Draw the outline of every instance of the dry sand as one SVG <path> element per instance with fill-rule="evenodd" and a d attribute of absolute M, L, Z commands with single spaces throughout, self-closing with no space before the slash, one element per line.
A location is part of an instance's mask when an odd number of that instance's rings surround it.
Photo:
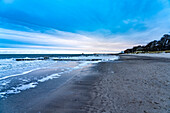
<path fill-rule="evenodd" d="M 138 54 L 127 54 L 130 55 L 143 56 L 153 57 L 166 58 L 170 58 L 170 53 L 142 53 Z"/>
<path fill-rule="evenodd" d="M 30 91 L 25 91 L 25 93 L 21 93 L 20 96 L 15 95 L 17 99 L 15 100 L 11 97 L 5 101 L 4 108 L 8 108 L 13 107 L 5 104 L 13 105 L 9 102 L 13 102 L 16 106 L 11 113 L 59 113 L 166 113 L 170 112 L 170 84 L 170 59 L 157 58 L 145 57 L 133 56 L 123 55 L 125 56 L 120 56 L 120 60 L 115 62 L 104 62 L 100 63 L 84 68 L 81 70 L 71 74 L 75 74 L 75 76 L 64 84 L 59 88 L 54 89 L 47 93 L 38 97 L 31 99 L 35 101 L 24 102 L 27 105 L 20 105 L 26 100 L 22 97 L 28 98 L 32 98 L 29 94 Z M 3 109 L 2 113 L 8 113 L 10 110 Z M 54 83 L 49 81 L 49 86 Z M 48 86 L 47 82 L 45 86 Z M 38 87 L 36 91 L 38 93 Z M 12 101 L 9 99 L 12 98 Z"/>
<path fill-rule="evenodd" d="M 125 56 L 121 56 L 121 61 L 123 62 L 117 63 L 102 63 L 100 68 L 104 67 L 102 68 L 108 67 L 104 70 L 106 71 L 103 75 L 98 82 L 95 83 L 95 86 L 91 93 L 92 94 L 92 98 L 89 105 L 88 107 L 87 105 L 87 109 L 89 113 L 143 113 L 169 113 L 170 111 L 170 84 L 169 86 L 170 80 L 170 59 L 153 58 L 147 57 Z M 114 73 L 108 73 L 111 72 L 114 71 Z"/>

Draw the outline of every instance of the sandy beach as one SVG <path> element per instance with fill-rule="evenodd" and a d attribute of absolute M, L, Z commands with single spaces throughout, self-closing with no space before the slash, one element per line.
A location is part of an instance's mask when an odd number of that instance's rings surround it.
<path fill-rule="evenodd" d="M 122 62 L 116 63 L 103 63 L 101 67 L 109 67 L 104 70 L 108 70 L 101 77 L 99 81 L 95 83 L 95 86 L 93 91 L 91 92 L 92 98 L 90 106 L 87 107 L 88 111 L 88 112 L 107 113 L 166 113 L 170 112 L 169 110 L 170 104 L 170 95 L 169 97 L 170 88 L 169 84 L 170 76 L 169 78 L 170 73 L 169 68 L 170 70 L 170 59 L 157 58 L 151 57 L 142 57 L 123 55 L 125 56 L 121 56 L 120 61 Z M 114 73 L 108 73 L 111 72 L 114 71 Z"/>
<path fill-rule="evenodd" d="M 97 64 L 93 64 L 78 70 L 71 72 L 68 79 L 62 78 L 65 80 L 64 84 L 57 85 L 55 80 L 50 80 L 41 84 L 35 88 L 24 91 L 21 93 L 16 95 L 12 95 L 7 98 L 0 101 L 0 113 L 166 113 L 170 112 L 170 94 L 169 96 L 170 88 L 169 84 L 170 80 L 170 59 L 166 58 L 152 57 L 137 56 L 129 55 L 122 55 L 118 61 L 110 62 L 101 62 Z M 69 75 L 64 75 L 66 77 Z M 55 85 L 60 87 L 55 87 Z"/>

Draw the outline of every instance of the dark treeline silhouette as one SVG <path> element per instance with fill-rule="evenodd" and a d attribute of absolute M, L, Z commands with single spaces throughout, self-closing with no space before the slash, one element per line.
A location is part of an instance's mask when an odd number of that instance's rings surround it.
<path fill-rule="evenodd" d="M 166 34 L 159 40 L 160 41 L 155 40 L 149 43 L 145 46 L 141 46 L 141 45 L 133 47 L 132 49 L 127 49 L 123 52 L 125 53 L 128 53 L 141 52 L 158 51 L 161 51 L 170 50 L 170 35 Z"/>

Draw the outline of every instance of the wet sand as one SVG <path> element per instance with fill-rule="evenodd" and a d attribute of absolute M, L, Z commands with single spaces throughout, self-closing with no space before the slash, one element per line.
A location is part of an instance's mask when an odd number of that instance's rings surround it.
<path fill-rule="evenodd" d="M 120 61 L 110 62 L 103 62 L 86 67 L 80 70 L 75 71 L 69 74 L 74 75 L 70 79 L 60 86 L 61 87 L 54 88 L 48 91 L 48 87 L 55 86 L 56 81 L 54 80 L 48 81 L 38 86 L 34 89 L 27 90 L 22 93 L 12 96 L 3 101 L 0 101 L 4 103 L 0 105 L 0 112 L 5 113 L 39 113 L 102 113 L 166 113 L 170 112 L 170 94 L 169 96 L 170 88 L 170 59 L 149 57 L 132 56 L 124 55 L 120 57 Z M 45 91 L 41 92 L 44 87 L 46 87 Z M 32 92 L 36 92 L 35 94 Z"/>

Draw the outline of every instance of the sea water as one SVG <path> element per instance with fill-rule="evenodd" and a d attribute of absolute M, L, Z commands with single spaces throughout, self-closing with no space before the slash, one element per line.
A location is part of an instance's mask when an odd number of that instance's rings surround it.
<path fill-rule="evenodd" d="M 117 56 L 109 55 L 81 55 L 75 54 L 77 55 L 71 54 L 73 55 L 58 54 L 60 55 L 54 54 L 5 54 L 1 54 L 0 57 L 0 98 L 2 98 L 6 97 L 11 94 L 16 94 L 28 89 L 33 88 L 35 88 L 40 83 L 50 80 L 59 78 L 62 74 L 72 72 L 70 71 L 76 70 L 93 63 L 98 63 L 104 61 L 113 61 L 119 58 Z M 97 61 L 54 61 L 49 59 L 55 59 L 77 59 L 75 60 L 81 59 L 85 59 L 83 60 L 90 59 L 101 59 Z M 50 58 L 47 60 L 23 61 L 16 61 L 17 58 L 41 58 L 46 57 L 46 56 Z M 34 74 L 30 74 L 33 73 L 34 71 Z M 48 74 L 43 74 L 46 73 Z"/>

